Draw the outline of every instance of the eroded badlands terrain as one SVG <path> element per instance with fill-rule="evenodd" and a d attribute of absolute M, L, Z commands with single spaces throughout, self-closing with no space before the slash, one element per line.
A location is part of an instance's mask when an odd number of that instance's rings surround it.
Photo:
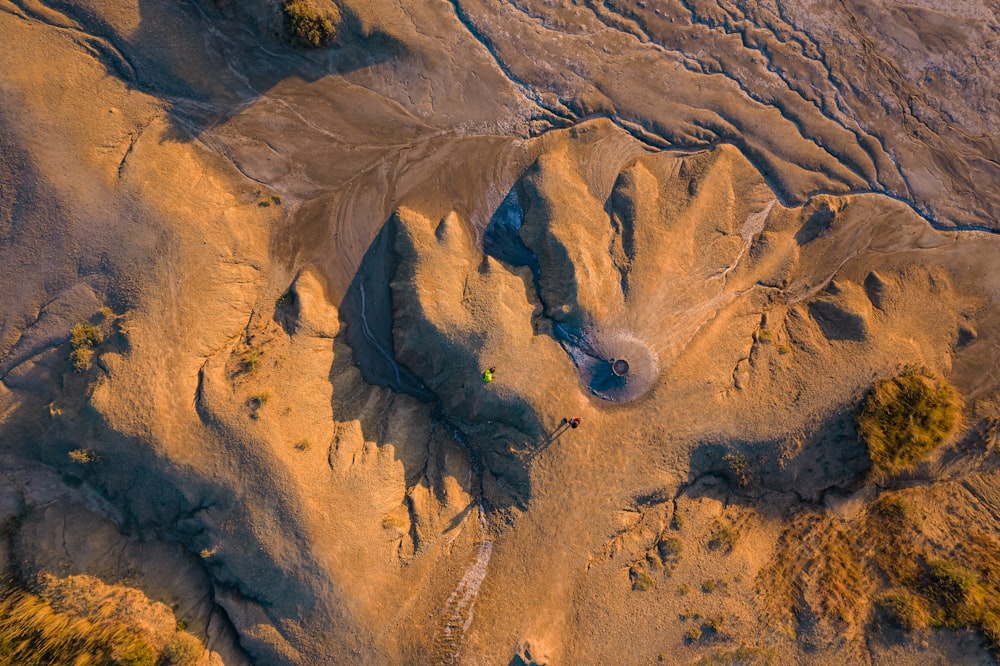
<path fill-rule="evenodd" d="M 1000 176 L 997 6 L 987 2 L 618 2 L 437 2 L 0 0 L 0 503 L 4 599 L 0 606 L 0 663 L 247 664 L 988 664 L 1000 646 Z"/>

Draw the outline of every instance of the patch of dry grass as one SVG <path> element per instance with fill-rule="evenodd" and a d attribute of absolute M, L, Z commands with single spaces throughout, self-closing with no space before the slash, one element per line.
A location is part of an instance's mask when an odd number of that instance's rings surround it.
<path fill-rule="evenodd" d="M 908 631 L 913 631 L 925 628 L 930 624 L 931 618 L 926 602 L 923 598 L 904 588 L 891 590 L 891 591 L 878 597 L 875 602 L 876 612 L 876 621 L 887 621 Z"/>
<path fill-rule="evenodd" d="M 711 535 L 707 544 L 709 550 L 718 551 L 727 554 L 732 551 L 739 538 L 739 532 L 730 522 L 724 519 L 717 519 L 713 521 Z"/>
<path fill-rule="evenodd" d="M 856 418 L 858 431 L 867 444 L 872 463 L 871 479 L 881 481 L 916 463 L 954 431 L 959 422 L 961 402 L 954 390 L 947 382 L 923 370 L 908 367 L 897 377 L 878 381 L 865 400 Z"/>
<path fill-rule="evenodd" d="M 778 656 L 775 650 L 766 648 L 743 646 L 732 650 L 717 649 L 703 656 L 697 660 L 693 666 L 771 666 L 778 663 Z"/>
<path fill-rule="evenodd" d="M 841 635 L 858 637 L 865 629 L 891 625 L 910 632 L 926 628 L 978 628 L 993 649 L 1000 649 L 1000 540 L 993 534 L 959 519 L 948 534 L 930 539 L 924 535 L 919 513 L 906 497 L 906 491 L 881 494 L 857 520 L 846 522 L 827 514 L 804 514 L 796 518 L 779 539 L 772 565 L 763 569 L 758 582 L 770 623 L 796 631 L 799 617 L 819 619 Z"/>
<path fill-rule="evenodd" d="M 0 603 L 0 666 L 49 666 L 54 663 L 75 666 L 88 666 L 92 664 L 121 664 L 125 666 L 155 666 L 157 655 L 153 648 L 137 635 L 118 623 L 96 622 L 55 610 L 44 598 L 17 589 L 6 588 Z"/>
<path fill-rule="evenodd" d="M 647 591 L 655 588 L 655 580 L 652 578 L 641 564 L 636 564 L 629 568 L 629 576 L 633 590 L 642 591 Z"/>
<path fill-rule="evenodd" d="M 804 514 L 797 517 L 779 539 L 772 566 L 763 569 L 758 580 L 758 588 L 767 600 L 767 617 L 772 623 L 793 629 L 801 616 L 817 616 L 841 633 L 863 626 L 869 608 L 867 597 L 871 584 L 866 576 L 862 554 L 846 526 L 828 515 Z"/>

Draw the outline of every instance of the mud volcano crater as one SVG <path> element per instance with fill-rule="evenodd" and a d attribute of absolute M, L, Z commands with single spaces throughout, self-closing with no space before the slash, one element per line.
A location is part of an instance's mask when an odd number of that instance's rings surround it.
<path fill-rule="evenodd" d="M 593 394 L 605 400 L 615 402 L 630 402 L 646 394 L 655 382 L 659 372 L 657 357 L 647 344 L 630 331 L 618 330 L 585 329 L 577 333 L 563 325 L 555 328 L 559 340 L 576 365 L 583 383 Z"/>

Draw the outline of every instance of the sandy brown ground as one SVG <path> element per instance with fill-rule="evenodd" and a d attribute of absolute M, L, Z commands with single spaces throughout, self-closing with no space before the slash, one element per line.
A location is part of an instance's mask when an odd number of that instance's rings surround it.
<path fill-rule="evenodd" d="M 201 642 L 204 664 L 541 664 L 752 663 L 974 664 L 995 662 L 981 628 L 895 631 L 880 621 L 876 505 L 884 496 L 904 496 L 921 517 L 908 542 L 940 557 L 967 557 L 999 547 L 996 422 L 1000 421 L 996 8 L 984 3 L 511 2 L 343 3 L 337 42 L 314 52 L 288 45 L 279 3 L 0 0 L 0 454 L 5 576 L 36 593 L 108 607 L 128 598 L 141 610 L 130 620 L 164 645 L 180 623 Z M 851 416 L 873 381 L 909 364 L 920 365 L 953 383 L 965 403 L 961 428 L 923 463 L 878 487 L 864 479 L 870 463 Z M 79 322 L 91 322 L 103 334 L 89 369 L 73 370 L 69 337 Z M 632 362 L 626 387 L 611 384 L 604 361 L 622 355 Z M 843 585 L 842 551 L 861 573 Z"/>

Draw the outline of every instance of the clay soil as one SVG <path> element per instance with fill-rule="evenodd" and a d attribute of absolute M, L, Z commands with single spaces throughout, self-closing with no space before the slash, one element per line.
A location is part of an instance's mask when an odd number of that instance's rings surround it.
<path fill-rule="evenodd" d="M 995 3 L 962 2 L 645 2 L 257 0 L 0 0 L 0 585 L 0 664 L 58 658 L 153 664 L 993 664 L 1000 648 L 1000 112 L 1000 21 Z M 947 392 L 954 405 L 915 455 L 876 469 L 857 419 L 875 385 L 900 375 Z M 893 412 L 898 432 L 922 433 L 917 402 Z"/>

